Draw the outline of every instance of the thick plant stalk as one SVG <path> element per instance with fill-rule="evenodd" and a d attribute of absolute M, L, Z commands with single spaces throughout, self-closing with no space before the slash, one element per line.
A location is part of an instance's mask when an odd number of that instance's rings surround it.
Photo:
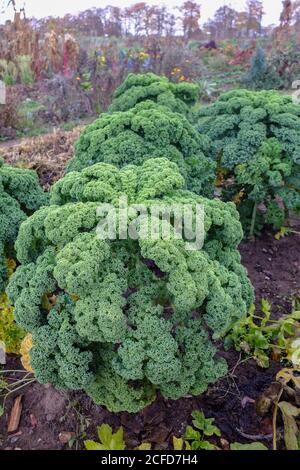
<path fill-rule="evenodd" d="M 251 223 L 250 232 L 249 236 L 251 237 L 249 238 L 253 238 L 254 234 L 255 224 L 257 212 L 257 208 L 258 204 L 256 201 L 253 208 Z"/>
<path fill-rule="evenodd" d="M 277 451 L 277 424 L 278 406 L 279 402 L 283 392 L 283 388 L 282 388 L 279 393 L 274 404 L 273 419 L 272 418 L 273 437 L 273 450 Z"/>
<path fill-rule="evenodd" d="M 273 426 L 273 450 L 277 451 L 277 427 L 276 427 L 278 411 L 278 402 L 276 402 L 275 405 L 273 414 L 273 418 L 272 422 Z"/>

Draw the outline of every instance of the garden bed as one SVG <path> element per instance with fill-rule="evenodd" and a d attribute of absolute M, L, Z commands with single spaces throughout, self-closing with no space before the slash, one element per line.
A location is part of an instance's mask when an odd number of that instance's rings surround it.
<path fill-rule="evenodd" d="M 172 436 L 181 436 L 191 420 L 191 411 L 201 408 L 207 417 L 213 417 L 222 434 L 222 445 L 226 448 L 226 442 L 248 442 L 259 441 L 271 448 L 272 438 L 272 416 L 260 417 L 256 414 L 255 401 L 275 379 L 276 373 L 283 367 L 279 362 L 271 361 L 268 369 L 259 368 L 253 360 L 246 360 L 237 352 L 232 350 L 221 354 L 228 360 L 229 372 L 227 376 L 209 388 L 205 394 L 199 397 L 186 398 L 176 401 L 166 400 L 159 396 L 155 402 L 138 414 L 120 413 L 109 413 L 105 408 L 97 406 L 84 394 L 76 392 L 69 393 L 56 391 L 51 386 L 34 383 L 21 391 L 23 398 L 23 407 L 20 424 L 17 432 L 7 435 L 7 420 L 13 404 L 12 396 L 7 403 L 6 412 L 0 420 L 0 449 L 64 449 L 70 447 L 69 441 L 74 449 L 83 448 L 83 440 L 87 438 L 95 438 L 97 425 L 108 422 L 115 430 L 118 426 L 123 425 L 128 448 L 134 448 L 142 442 L 150 442 L 155 449 L 170 449 Z M 251 242 L 244 242 L 241 247 L 243 262 L 248 269 L 251 280 L 255 287 L 257 300 L 265 296 L 276 309 L 275 313 L 281 314 L 290 313 L 293 297 L 300 295 L 298 280 L 300 273 L 299 235 L 294 234 L 276 241 L 273 233 L 265 232 L 261 239 Z M 17 370 L 21 368 L 19 358 L 10 355 L 7 365 L 7 369 Z M 279 434 L 283 431 L 279 426 L 278 430 Z"/>

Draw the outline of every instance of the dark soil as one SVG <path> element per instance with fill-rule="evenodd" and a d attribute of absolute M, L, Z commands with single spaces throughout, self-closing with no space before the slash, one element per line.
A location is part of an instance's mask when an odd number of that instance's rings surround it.
<path fill-rule="evenodd" d="M 250 278 L 255 289 L 257 302 L 262 298 L 268 299 L 272 306 L 273 310 L 273 314 L 281 315 L 286 313 L 290 313 L 293 299 L 300 296 L 300 228 L 294 227 L 299 233 L 276 240 L 273 233 L 269 232 L 265 232 L 261 238 L 251 242 L 243 242 L 240 248 L 243 264 L 247 267 Z"/>
<path fill-rule="evenodd" d="M 270 384 L 275 379 L 276 373 L 282 367 L 280 363 L 271 361 L 269 369 L 260 369 L 253 360 L 243 361 L 238 352 L 231 351 L 222 353 L 229 363 L 229 372 L 227 376 L 214 385 L 202 396 L 182 399 L 175 402 L 158 397 L 153 404 L 137 414 L 122 413 L 114 414 L 101 407 L 95 405 L 88 397 L 81 393 L 65 393 L 56 391 L 50 386 L 44 386 L 36 383 L 23 390 L 23 408 L 19 430 L 13 435 L 7 435 L 7 419 L 13 403 L 13 398 L 7 402 L 6 413 L 0 420 L 0 449 L 65 449 L 69 446 L 61 441 L 60 433 L 74 433 L 73 448 L 82 448 L 84 439 L 89 438 L 96 439 L 96 426 L 104 422 L 112 425 L 115 430 L 121 424 L 124 428 L 128 448 L 134 448 L 142 442 L 151 442 L 153 448 L 159 449 L 172 448 L 171 439 L 173 435 L 182 436 L 187 424 L 191 424 L 191 412 L 196 409 L 202 409 L 207 417 L 214 417 L 218 426 L 222 432 L 222 437 L 230 442 L 242 442 L 260 441 L 270 446 L 271 441 L 272 425 L 270 417 L 261 418 L 256 414 L 254 402 Z M 249 271 L 249 275 L 255 287 L 257 299 L 268 298 L 274 308 L 274 315 L 288 313 L 291 309 L 293 296 L 300 296 L 299 276 L 300 272 L 300 236 L 295 234 L 276 241 L 272 233 L 265 233 L 261 239 L 254 242 L 244 242 L 241 247 L 243 262 Z M 19 359 L 11 356 L 6 368 L 20 369 Z"/>

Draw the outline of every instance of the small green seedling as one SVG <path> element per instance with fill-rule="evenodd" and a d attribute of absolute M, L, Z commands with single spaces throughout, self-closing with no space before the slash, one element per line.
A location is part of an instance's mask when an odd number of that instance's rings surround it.
<path fill-rule="evenodd" d="M 102 424 L 101 426 L 97 427 L 97 431 L 100 442 L 89 440 L 84 441 L 85 446 L 87 450 L 124 450 L 126 446 L 125 445 L 123 428 L 121 426 L 116 433 L 113 433 L 112 428 L 107 424 Z"/>
<path fill-rule="evenodd" d="M 214 425 L 214 418 L 205 418 L 203 411 L 194 411 L 192 414 L 193 420 L 192 422 L 194 427 L 190 426 L 187 426 L 184 438 L 190 445 L 190 450 L 216 450 L 216 446 L 210 442 L 205 438 L 215 436 L 221 437 L 221 433 L 218 427 Z"/>

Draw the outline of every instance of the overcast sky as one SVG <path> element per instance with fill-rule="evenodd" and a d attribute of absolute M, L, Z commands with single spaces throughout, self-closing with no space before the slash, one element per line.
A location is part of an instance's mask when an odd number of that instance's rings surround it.
<path fill-rule="evenodd" d="M 28 17 L 34 16 L 37 18 L 48 16 L 62 16 L 67 13 L 73 14 L 87 9 L 93 7 L 104 7 L 109 4 L 109 5 L 125 7 L 138 2 L 127 0 L 54 0 L 47 1 L 35 0 L 25 0 L 25 6 Z M 217 8 L 223 5 L 230 5 L 236 9 L 241 11 L 245 6 L 246 0 L 198 0 L 202 7 L 202 18 L 201 23 L 205 22 L 210 17 L 212 17 Z M 263 22 L 267 25 L 278 22 L 279 17 L 282 5 L 282 0 L 264 0 L 264 6 L 265 14 Z M 182 4 L 184 0 L 148 0 L 147 4 L 165 4 L 172 8 Z M 5 19 L 4 15 L 0 13 L 0 18 L 1 22 Z M 24 0 L 19 0 L 18 4 L 22 5 Z"/>

